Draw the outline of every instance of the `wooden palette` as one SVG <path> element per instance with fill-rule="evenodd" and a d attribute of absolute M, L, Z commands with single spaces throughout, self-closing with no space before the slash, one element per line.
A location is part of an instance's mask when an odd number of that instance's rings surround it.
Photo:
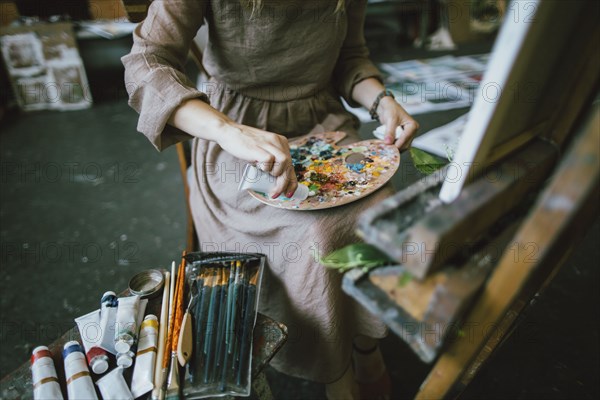
<path fill-rule="evenodd" d="M 343 132 L 327 132 L 317 134 L 309 134 L 290 141 L 290 148 L 293 162 L 299 184 L 303 184 L 309 187 L 310 193 L 309 197 L 303 201 L 290 199 L 282 195 L 276 199 L 272 199 L 263 193 L 249 191 L 251 196 L 268 205 L 286 209 L 299 210 L 315 210 L 331 208 L 347 204 L 360 199 L 372 193 L 384 185 L 394 174 L 398 168 L 400 160 L 399 150 L 394 145 L 387 145 L 382 141 L 373 139 L 340 146 L 336 144 L 347 135 Z"/>

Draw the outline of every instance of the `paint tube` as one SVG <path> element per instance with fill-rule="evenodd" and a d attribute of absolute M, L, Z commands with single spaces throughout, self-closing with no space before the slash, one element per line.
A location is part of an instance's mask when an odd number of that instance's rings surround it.
<path fill-rule="evenodd" d="M 108 370 L 108 359 L 107 352 L 100 347 L 102 332 L 100 325 L 100 310 L 96 310 L 92 312 L 80 317 L 74 319 L 78 327 L 85 352 L 89 367 L 95 374 L 102 374 Z"/>
<path fill-rule="evenodd" d="M 117 365 L 122 367 L 126 369 L 133 365 L 133 360 L 135 356 L 136 343 L 130 347 L 130 350 L 125 353 L 116 353 L 116 361 Z M 145 310 L 149 299 L 140 299 L 136 319 L 136 327 L 141 326 L 144 318 Z M 137 328 L 136 329 L 136 342 L 139 335 Z"/>
<path fill-rule="evenodd" d="M 261 170 L 252 165 L 248 164 L 245 168 L 238 190 L 251 190 L 267 194 L 276 186 L 276 178 L 268 173 Z M 290 199 L 293 200 L 305 200 L 309 194 L 309 190 L 307 186 L 299 184 L 295 192 Z"/>
<path fill-rule="evenodd" d="M 115 334 L 114 329 L 115 329 L 117 305 L 118 303 L 116 294 L 111 291 L 106 291 L 101 298 L 100 321 L 101 336 L 100 343 L 100 347 L 113 354 L 117 353 L 114 348 L 115 338 Z"/>
<path fill-rule="evenodd" d="M 115 329 L 115 350 L 119 353 L 124 354 L 131 350 L 129 349 L 135 344 L 137 335 L 137 321 L 140 296 L 120 297 L 117 309 L 117 313 Z"/>
<path fill-rule="evenodd" d="M 63 399 L 52 355 L 46 346 L 38 346 L 33 350 L 31 358 L 31 364 L 33 391 L 33 396 L 35 400 L 48 399 Z"/>
<path fill-rule="evenodd" d="M 64 365 L 68 396 L 69 399 L 98 399 L 87 365 L 83 349 L 77 341 L 70 341 L 65 344 L 63 352 Z"/>
<path fill-rule="evenodd" d="M 96 384 L 100 389 L 103 400 L 133 400 L 134 398 L 129 389 L 123 375 L 123 370 L 121 367 L 117 367 L 97 381 Z"/>
<path fill-rule="evenodd" d="M 136 361 L 132 378 L 131 391 L 134 397 L 137 398 L 150 391 L 154 388 L 153 380 L 154 376 L 154 370 L 156 361 L 158 338 L 158 318 L 154 315 L 147 315 L 141 325 L 139 337 L 138 350 L 136 356 Z"/>

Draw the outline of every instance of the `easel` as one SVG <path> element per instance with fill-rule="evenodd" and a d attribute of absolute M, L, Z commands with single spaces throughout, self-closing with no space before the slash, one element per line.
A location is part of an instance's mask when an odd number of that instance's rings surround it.
<path fill-rule="evenodd" d="M 509 102 L 499 104 L 488 129 L 507 136 L 501 139 L 483 136 L 481 143 L 492 150 L 482 155 L 488 162 L 478 176 L 465 186 L 456 200 L 447 204 L 441 202 L 438 195 L 451 166 L 420 181 L 364 213 L 359 222 L 359 231 L 366 241 L 379 247 L 397 260 L 399 265 L 370 272 L 353 271 L 344 277 L 344 289 L 387 323 L 424 361 L 435 363 L 416 396 L 420 400 L 458 397 L 497 346 L 510 334 L 521 312 L 535 294 L 543 290 L 557 272 L 579 237 L 598 215 L 600 167 L 600 110 L 597 103 L 592 104 L 600 81 L 600 58 L 590 42 L 574 38 L 598 37 L 600 30 L 586 16 L 590 10 L 581 9 L 571 15 L 544 3 L 539 9 L 546 18 L 534 22 L 551 24 L 550 39 L 563 34 L 563 46 L 540 55 L 536 43 L 544 39 L 539 30 L 522 45 L 525 55 L 515 62 L 512 74 L 526 74 L 532 63 L 553 59 L 536 103 L 523 105 L 525 112 Z M 560 31 L 551 23 L 557 19 L 564 23 Z M 506 134 L 506 130 L 516 126 L 521 130 Z"/>
<path fill-rule="evenodd" d="M 600 141 L 600 109 L 596 104 L 587 124 L 578 134 L 572 147 L 564 157 L 552 179 L 514 237 L 513 242 L 519 245 L 536 244 L 536 253 L 531 259 L 523 252 L 519 254 L 519 248 L 505 251 L 498 265 L 490 277 L 474 307 L 464 320 L 463 324 L 473 331 L 453 342 L 439 358 L 417 395 L 416 399 L 437 399 L 447 397 L 456 397 L 474 377 L 482 365 L 500 342 L 509 334 L 516 319 L 531 297 L 545 288 L 565 261 L 576 241 L 585 231 L 582 227 L 590 224 L 598 211 L 600 168 L 600 153 L 597 146 Z"/>

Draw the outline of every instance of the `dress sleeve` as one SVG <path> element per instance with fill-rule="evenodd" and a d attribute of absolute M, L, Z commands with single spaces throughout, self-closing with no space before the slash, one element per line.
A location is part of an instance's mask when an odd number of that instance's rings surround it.
<path fill-rule="evenodd" d="M 347 34 L 341 49 L 340 54 L 333 72 L 333 82 L 336 89 L 341 96 L 353 107 L 359 107 L 360 105 L 352 99 L 352 92 L 355 85 L 365 79 L 373 77 L 381 81 L 383 80 L 378 69 L 369 59 L 369 53 L 364 36 L 364 25 L 367 0 L 347 0 L 346 10 L 347 16 Z"/>
<path fill-rule="evenodd" d="M 173 144 L 191 137 L 182 131 L 166 123 L 175 109 L 185 100 L 196 98 L 208 102 L 208 97 L 197 89 L 184 72 L 184 66 L 191 42 L 202 24 L 206 8 L 206 2 L 202 0 L 170 0 L 168 1 L 152 1 L 146 19 L 137 26 L 133 34 L 133 46 L 131 52 L 122 58 L 125 69 L 125 83 L 129 98 L 129 105 L 140 114 L 137 129 L 145 135 L 160 152 Z"/>

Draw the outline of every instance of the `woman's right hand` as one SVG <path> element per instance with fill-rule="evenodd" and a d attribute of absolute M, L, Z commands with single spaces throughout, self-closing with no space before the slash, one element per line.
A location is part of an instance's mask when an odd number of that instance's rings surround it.
<path fill-rule="evenodd" d="M 170 116 L 168 123 L 196 137 L 217 142 L 221 148 L 236 157 L 254 164 L 262 170 L 276 177 L 276 186 L 270 194 L 274 199 L 282 193 L 291 198 L 297 187 L 297 181 L 293 167 L 287 138 L 277 134 L 237 123 L 205 102 L 195 98 L 184 101 Z"/>
<path fill-rule="evenodd" d="M 298 184 L 292 163 L 288 141 L 284 136 L 248 126 L 235 123 L 230 123 L 218 137 L 217 142 L 221 148 L 236 157 L 254 164 L 260 169 L 276 177 L 276 186 L 269 195 L 273 198 L 277 198 L 282 193 L 291 198 Z"/>

